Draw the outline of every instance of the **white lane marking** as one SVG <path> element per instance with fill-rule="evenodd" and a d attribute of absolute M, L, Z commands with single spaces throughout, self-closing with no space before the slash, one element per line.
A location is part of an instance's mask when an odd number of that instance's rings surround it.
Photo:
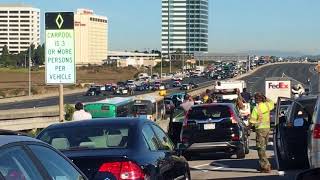
<path fill-rule="evenodd" d="M 192 168 L 198 169 L 198 168 L 206 166 L 210 166 L 210 164 L 200 164 L 202 165 L 193 166 Z"/>

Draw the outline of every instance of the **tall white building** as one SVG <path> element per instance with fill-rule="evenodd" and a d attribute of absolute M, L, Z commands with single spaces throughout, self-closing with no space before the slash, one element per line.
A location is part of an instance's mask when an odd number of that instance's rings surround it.
<path fill-rule="evenodd" d="M 105 61 L 108 56 L 108 21 L 107 17 L 97 15 L 96 16 L 92 10 L 82 9 L 78 9 L 74 17 L 75 25 L 75 54 L 76 64 L 79 65 L 98 64 L 102 64 L 104 59 Z"/>
<path fill-rule="evenodd" d="M 170 53 L 175 53 L 178 49 L 185 53 L 189 54 L 202 53 L 208 52 L 208 0 L 162 0 L 162 54 L 166 56 Z"/>
<path fill-rule="evenodd" d="M 3 46 L 7 45 L 10 53 L 18 54 L 22 51 L 26 51 L 31 44 L 34 44 L 36 48 L 40 43 L 40 10 L 27 5 L 19 4 L 0 4 L 0 55 L 2 52 Z"/>

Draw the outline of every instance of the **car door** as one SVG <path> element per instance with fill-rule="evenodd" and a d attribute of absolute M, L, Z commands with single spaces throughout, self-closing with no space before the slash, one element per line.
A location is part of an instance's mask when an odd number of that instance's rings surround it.
<path fill-rule="evenodd" d="M 274 141 L 274 145 L 276 158 L 278 169 L 283 170 L 300 167 L 302 168 L 307 167 L 307 137 L 308 129 L 310 124 L 311 116 L 307 110 L 305 109 L 304 105 L 294 100 L 291 100 L 287 98 L 279 98 L 277 104 L 275 123 Z M 280 116 L 280 112 L 281 102 L 285 100 L 286 101 L 293 101 L 289 110 L 286 116 Z M 301 113 L 306 115 L 304 119 L 295 114 L 301 110 Z"/>
<path fill-rule="evenodd" d="M 85 180 L 87 179 L 83 173 L 69 160 L 60 153 L 53 149 L 43 145 L 37 144 L 28 144 L 27 147 L 30 153 L 31 152 L 32 152 L 34 157 L 38 160 L 47 173 L 47 174 L 52 180 L 65 179 Z"/>
<path fill-rule="evenodd" d="M 165 156 L 164 161 L 167 166 L 170 167 L 169 170 L 164 173 L 163 176 L 166 179 L 183 179 L 187 178 L 184 176 L 188 175 L 189 177 L 188 171 L 188 167 L 185 162 L 186 162 L 184 158 L 178 156 L 174 149 L 174 145 L 170 139 L 164 131 L 158 126 L 154 124 L 151 125 L 155 133 L 160 144 L 160 146 L 159 151 L 163 153 L 164 153 Z"/>
<path fill-rule="evenodd" d="M 36 162 L 26 151 L 26 150 L 22 145 L 18 144 L 14 143 L 16 144 L 10 144 L 0 148 L 0 179 L 11 180 L 15 179 L 36 180 L 43 180 L 48 178 L 47 174 L 46 173 Z"/>

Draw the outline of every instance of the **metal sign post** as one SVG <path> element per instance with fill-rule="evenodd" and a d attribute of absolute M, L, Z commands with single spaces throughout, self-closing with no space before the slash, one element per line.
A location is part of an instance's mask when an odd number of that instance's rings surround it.
<path fill-rule="evenodd" d="M 74 16 L 73 12 L 54 12 L 50 13 L 45 13 L 45 40 L 45 47 L 46 83 L 48 85 L 59 85 L 59 109 L 60 121 L 64 121 L 64 106 L 63 89 L 63 85 L 68 85 L 76 83 L 75 53 L 74 36 Z"/>

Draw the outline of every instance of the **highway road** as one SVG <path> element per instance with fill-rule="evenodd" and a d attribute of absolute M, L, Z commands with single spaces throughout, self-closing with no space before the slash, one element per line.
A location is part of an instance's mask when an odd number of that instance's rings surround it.
<path fill-rule="evenodd" d="M 298 170 L 285 172 L 285 175 L 279 176 L 278 170 L 272 170 L 271 174 L 261 173 L 256 170 L 258 166 L 258 157 L 257 152 L 255 149 L 255 135 L 253 132 L 250 137 L 250 152 L 245 159 L 236 159 L 234 156 L 230 158 L 226 158 L 223 154 L 202 154 L 193 158 L 189 163 L 191 169 L 191 173 L 192 179 L 197 180 L 244 180 L 248 179 L 253 180 L 294 180 L 294 177 L 303 170 Z M 276 167 L 274 157 L 273 150 L 273 146 L 269 144 L 267 153 L 271 163 L 274 169 Z M 272 137 L 270 134 L 270 139 Z"/>
<path fill-rule="evenodd" d="M 316 65 L 310 64 L 294 63 L 292 64 L 277 64 L 269 66 L 263 67 L 247 77 L 243 78 L 247 83 L 249 91 L 253 93 L 259 91 L 264 93 L 264 79 L 267 77 L 280 77 L 284 74 L 293 78 L 303 83 L 307 84 L 307 78 L 310 77 L 311 79 L 311 90 L 315 95 L 318 91 L 318 76 L 313 67 Z M 8 103 L 4 103 L 0 104 L 0 110 L 19 109 L 29 108 L 33 108 L 58 105 L 59 101 L 58 96 L 37 100 L 32 100 L 20 102 Z M 83 93 L 77 93 L 79 94 L 65 95 L 65 104 L 73 104 L 79 101 L 84 102 L 92 102 L 105 99 L 105 98 L 113 96 L 111 95 L 106 97 L 100 96 L 83 96 Z M 209 80 L 203 77 L 201 78 L 186 78 L 183 83 L 188 83 L 192 81 L 198 84 L 203 83 L 207 84 Z M 169 83 L 172 90 L 172 80 L 166 81 Z M 141 94 L 146 92 L 136 92 L 135 95 Z"/>
<path fill-rule="evenodd" d="M 267 66 L 262 68 L 258 70 L 254 73 L 242 79 L 246 81 L 247 83 L 248 90 L 253 93 L 256 92 L 264 92 L 265 84 L 264 85 L 265 78 L 272 77 L 280 77 L 284 74 L 285 75 L 293 78 L 307 85 L 308 87 L 307 79 L 310 78 L 311 80 L 311 86 L 310 90 L 311 90 L 313 94 L 317 94 L 318 90 L 318 76 L 314 69 L 315 65 L 311 64 L 294 63 L 292 64 L 276 64 L 271 66 Z"/>
<path fill-rule="evenodd" d="M 35 108 L 49 106 L 54 106 L 59 104 L 59 100 L 58 96 L 54 96 L 56 97 L 52 97 L 38 100 L 30 100 L 21 102 L 7 103 L 1 103 L 0 106 L 0 110 L 19 109 L 31 108 Z M 106 96 L 84 96 L 84 93 L 76 93 L 78 94 L 65 95 L 64 100 L 66 105 L 67 104 L 74 104 L 79 101 L 84 102 L 92 102 L 105 99 L 106 98 L 114 96 L 110 92 L 110 95 Z M 193 82 L 197 84 L 206 84 L 211 82 L 213 82 L 208 79 L 203 77 L 198 77 L 200 78 L 185 78 L 182 83 L 186 83 Z M 136 90 L 135 95 L 146 93 L 146 91 L 137 91 Z M 170 84 L 171 89 L 175 89 L 172 87 L 173 81 L 169 80 L 165 81 Z M 153 91 L 148 91 L 149 93 Z"/>

